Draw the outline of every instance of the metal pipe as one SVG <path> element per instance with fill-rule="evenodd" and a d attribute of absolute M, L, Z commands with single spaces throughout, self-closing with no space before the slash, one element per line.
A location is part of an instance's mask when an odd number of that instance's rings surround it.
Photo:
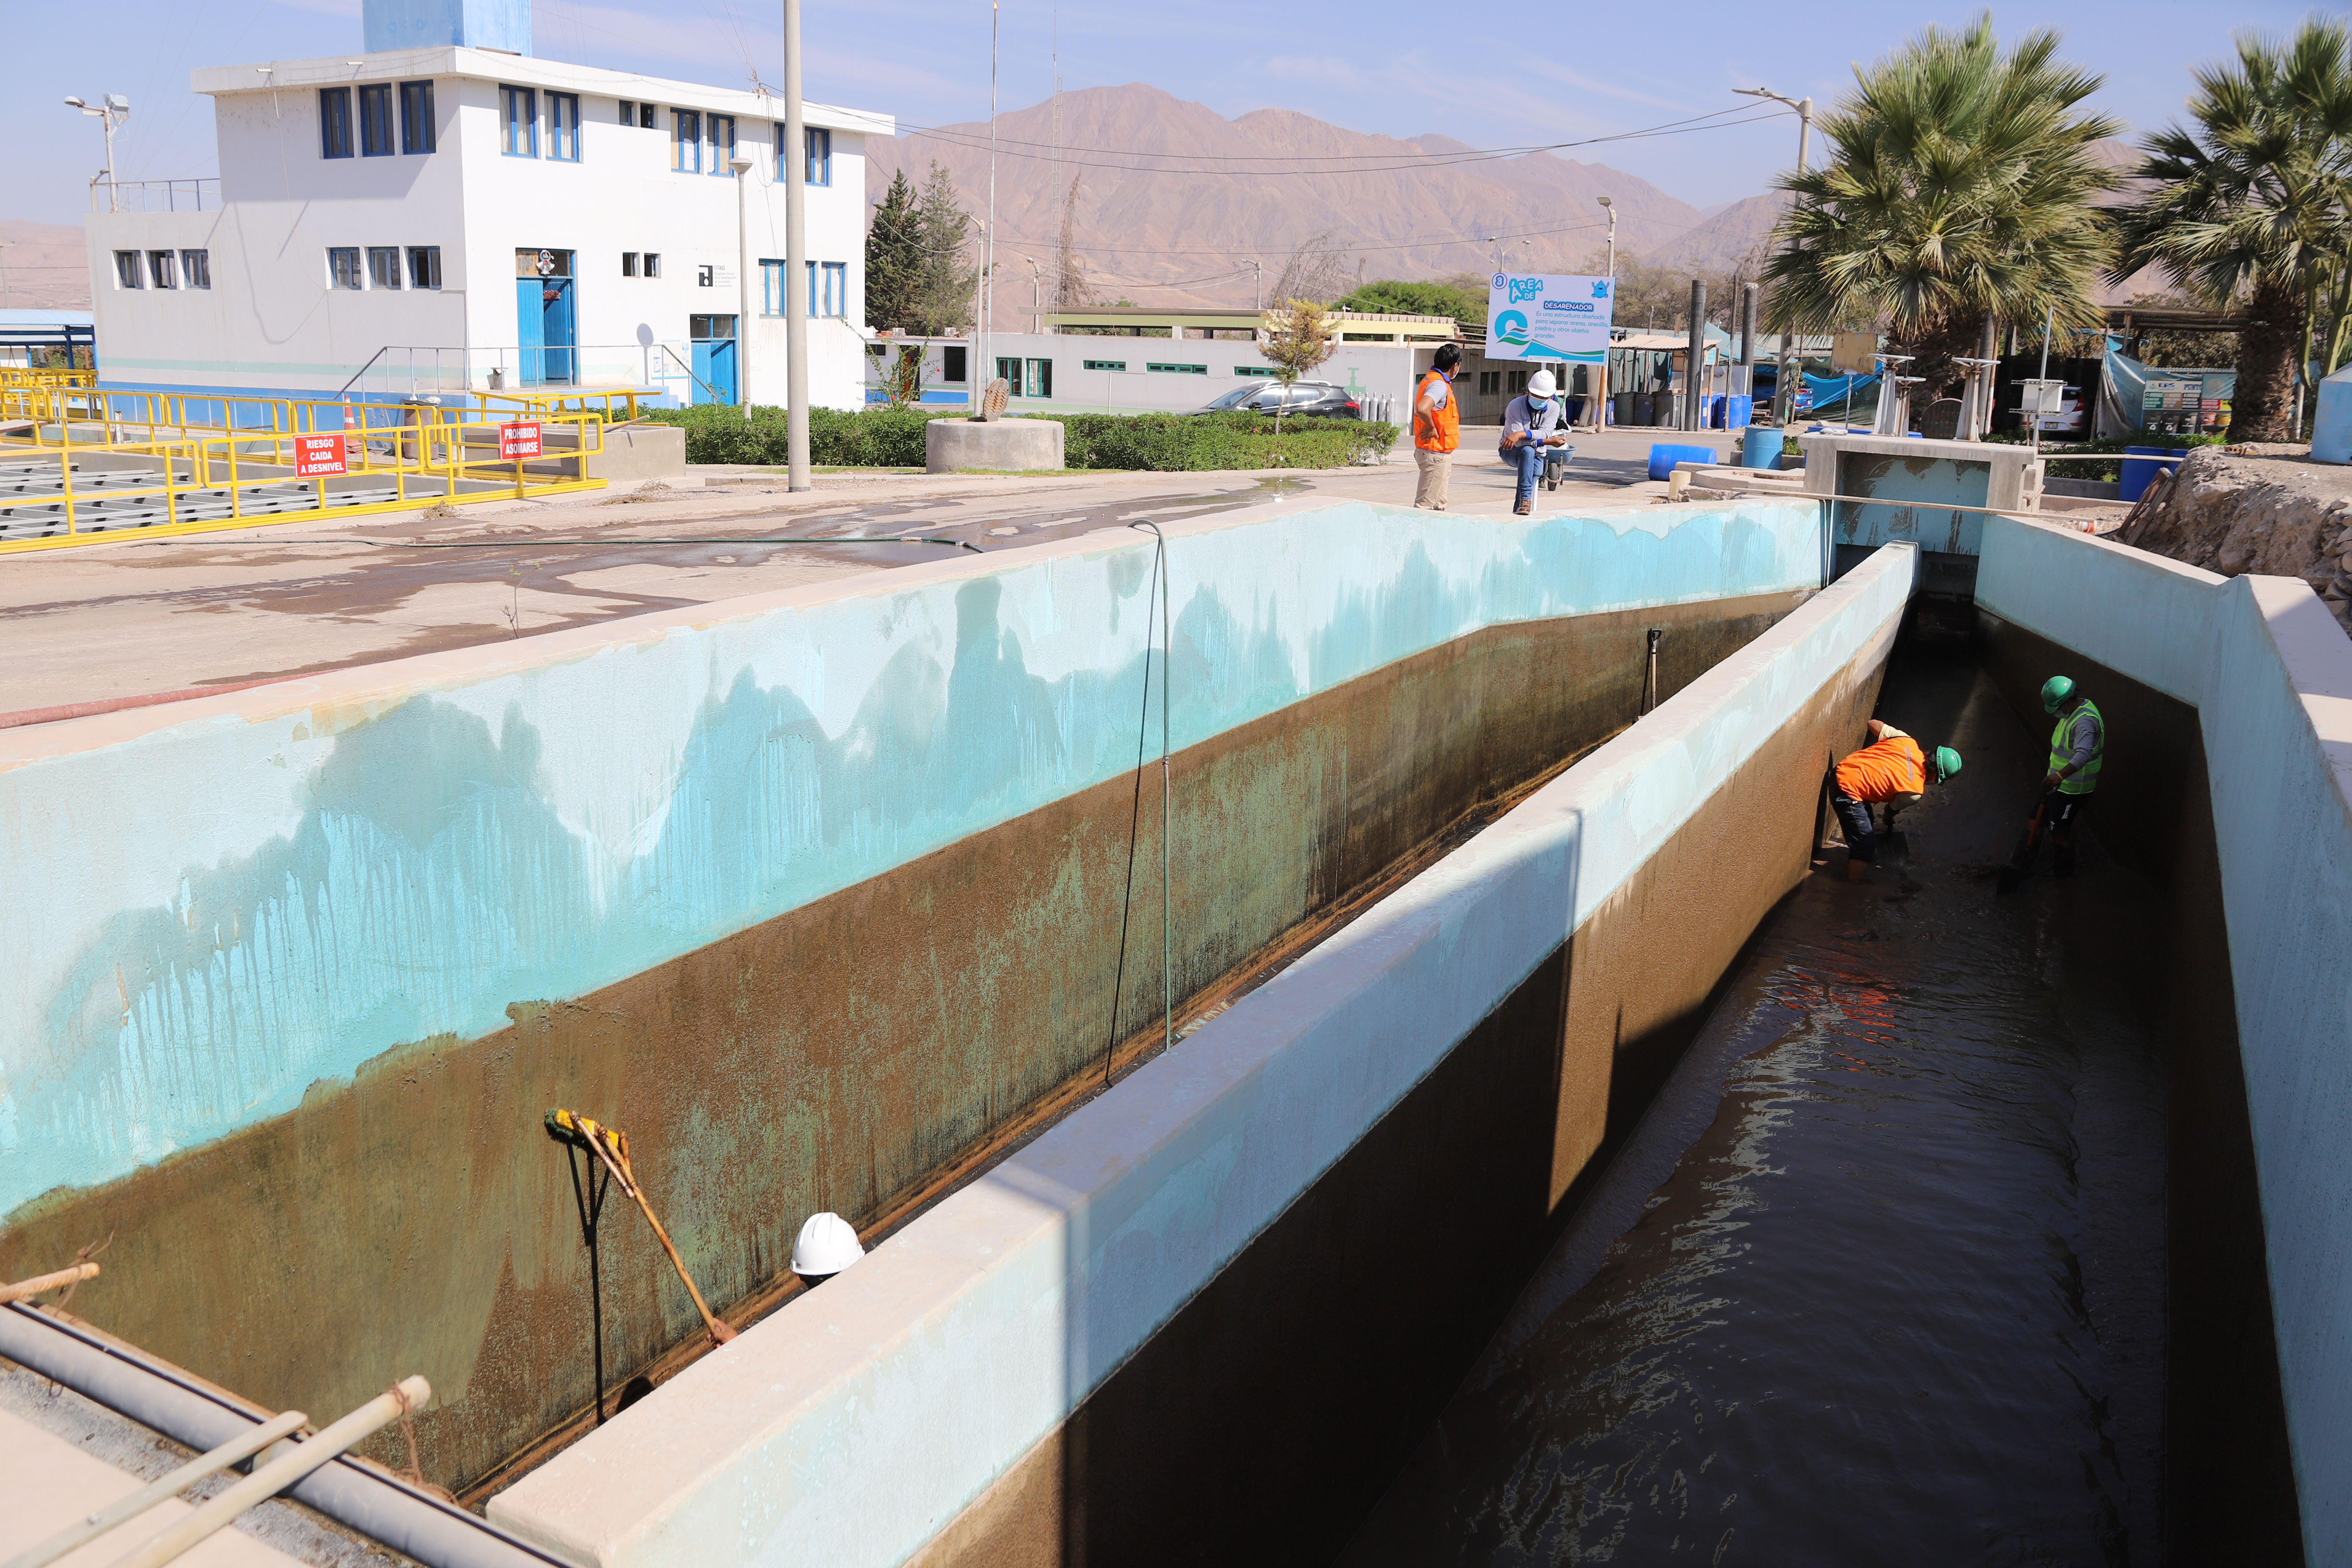
<path fill-rule="evenodd" d="M 244 1436 L 267 1417 L 195 1383 L 175 1368 L 20 1303 L 0 1308 L 0 1355 L 190 1448 L 206 1452 Z M 571 1568 L 568 1564 L 383 1471 L 346 1457 L 321 1467 L 287 1490 L 289 1497 L 431 1568 Z"/>
<path fill-rule="evenodd" d="M 88 1514 L 45 1541 L 0 1564 L 0 1568 L 39 1568 L 225 1468 L 244 1460 L 307 1424 L 306 1414 L 290 1410 L 200 1456 L 128 1496 Z"/>
<path fill-rule="evenodd" d="M 1647 635 L 1646 671 L 1640 712 L 1645 715 L 1654 710 L 1658 703 L 1660 644 L 1663 637 L 1663 628 L 1648 628 Z"/>
<path fill-rule="evenodd" d="M 803 85 L 800 0 L 782 0 L 783 42 L 783 91 L 786 98 L 786 138 L 791 162 L 785 181 L 785 302 L 788 459 L 788 492 L 805 492 L 813 489 L 810 472 L 807 343 L 808 324 L 804 310 L 805 274 L 807 267 L 804 204 L 806 178 L 807 142 Z"/>

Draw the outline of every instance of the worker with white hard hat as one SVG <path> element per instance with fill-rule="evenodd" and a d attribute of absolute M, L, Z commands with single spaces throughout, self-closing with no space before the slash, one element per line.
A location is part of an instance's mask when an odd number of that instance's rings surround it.
<path fill-rule="evenodd" d="M 866 1254 L 854 1228 L 837 1214 L 827 1211 L 812 1215 L 800 1229 L 793 1247 L 790 1268 L 813 1289 L 860 1259 Z"/>
<path fill-rule="evenodd" d="M 1566 446 L 1569 437 L 1561 427 L 1565 403 L 1557 395 L 1557 384 L 1550 370 L 1538 370 L 1528 381 L 1525 393 L 1512 400 L 1506 410 L 1503 435 L 1498 451 L 1503 460 L 1516 468 L 1517 478 L 1515 514 L 1532 515 L 1537 484 L 1543 473 L 1548 450 Z"/>

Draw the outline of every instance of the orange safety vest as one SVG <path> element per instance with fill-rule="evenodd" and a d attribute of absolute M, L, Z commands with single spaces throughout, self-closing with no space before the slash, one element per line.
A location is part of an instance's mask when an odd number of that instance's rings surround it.
<path fill-rule="evenodd" d="M 1458 403 L 1442 373 L 1433 369 L 1426 374 L 1415 389 L 1413 403 L 1413 432 L 1416 447 L 1439 453 L 1452 453 L 1458 448 L 1459 432 Z M 1438 396 L 1442 399 L 1434 409 L 1424 410 L 1421 405 L 1433 380 L 1438 384 Z"/>
<path fill-rule="evenodd" d="M 1925 758 L 1920 745 L 1910 736 L 1890 730 L 1885 738 L 1849 755 L 1837 764 L 1834 777 L 1838 789 L 1849 798 L 1866 803 L 1881 803 L 1903 797 L 1924 795 L 1927 781 Z"/>

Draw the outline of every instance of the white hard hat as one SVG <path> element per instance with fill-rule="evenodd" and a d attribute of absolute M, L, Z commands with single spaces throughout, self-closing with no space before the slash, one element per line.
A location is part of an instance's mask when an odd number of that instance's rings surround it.
<path fill-rule="evenodd" d="M 828 1211 L 812 1215 L 802 1226 L 796 1237 L 791 1262 L 792 1272 L 805 1277 L 825 1277 L 837 1273 L 865 1256 L 854 1228 L 837 1215 Z"/>
<path fill-rule="evenodd" d="M 1554 377 L 1549 370 L 1539 370 L 1533 374 L 1528 384 L 1528 390 L 1529 395 L 1538 398 L 1549 398 L 1555 394 L 1557 384 Z"/>

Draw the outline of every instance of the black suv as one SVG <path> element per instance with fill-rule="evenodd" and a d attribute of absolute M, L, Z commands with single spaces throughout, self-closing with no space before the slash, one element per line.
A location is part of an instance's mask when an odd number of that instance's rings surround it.
<path fill-rule="evenodd" d="M 1194 414 L 1239 411 L 1272 415 L 1278 409 L 1286 416 L 1361 418 L 1360 404 L 1346 388 L 1328 383 L 1301 381 L 1286 387 L 1279 384 L 1234 388 Z"/>

